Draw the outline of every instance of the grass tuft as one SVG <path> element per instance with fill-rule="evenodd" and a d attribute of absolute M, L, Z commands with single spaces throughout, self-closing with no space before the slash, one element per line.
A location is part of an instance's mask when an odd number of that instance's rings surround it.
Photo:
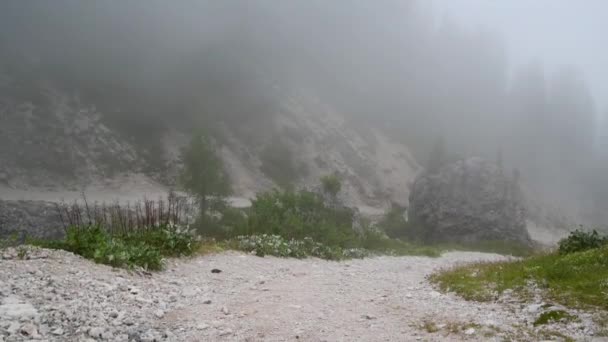
<path fill-rule="evenodd" d="M 577 319 L 577 317 L 563 310 L 553 310 L 544 312 L 535 320 L 533 324 L 534 326 L 543 325 L 555 322 L 568 321 L 572 321 Z"/>

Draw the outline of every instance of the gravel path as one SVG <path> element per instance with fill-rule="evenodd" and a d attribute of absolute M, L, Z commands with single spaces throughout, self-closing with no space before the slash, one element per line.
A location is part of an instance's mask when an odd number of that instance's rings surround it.
<path fill-rule="evenodd" d="M 455 296 L 437 293 L 424 278 L 434 270 L 464 262 L 504 259 L 498 255 L 467 252 L 446 253 L 440 258 L 414 257 L 380 257 L 344 262 L 332 262 L 315 259 L 300 260 L 269 257 L 264 258 L 233 252 L 179 260 L 169 260 L 165 271 L 158 273 L 129 272 L 95 264 L 67 252 L 33 249 L 28 254 L 30 260 L 20 260 L 12 249 L 4 252 L 0 268 L 0 341 L 27 340 L 33 338 L 55 341 L 74 341 L 99 340 L 122 341 L 382 341 L 501 340 L 506 337 L 522 340 L 535 340 L 530 323 L 533 319 L 519 303 L 478 303 L 465 301 Z M 567 331 L 580 331 L 576 338 L 581 338 L 591 329 L 577 322 L 581 326 L 569 326 Z M 222 270 L 213 274 L 212 269 Z"/>

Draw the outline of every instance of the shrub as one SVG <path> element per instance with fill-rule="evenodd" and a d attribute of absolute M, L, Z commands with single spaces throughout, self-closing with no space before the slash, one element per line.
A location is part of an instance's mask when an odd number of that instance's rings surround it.
<path fill-rule="evenodd" d="M 317 194 L 306 191 L 297 192 L 288 190 L 282 191 L 275 191 L 259 194 L 253 202 L 249 211 L 248 224 L 235 231 L 238 235 L 278 235 L 289 240 L 293 239 L 300 240 L 309 237 L 316 241 L 329 246 L 338 246 L 344 248 L 352 248 L 358 245 L 358 237 L 352 228 L 354 212 L 347 208 L 334 208 L 326 206 L 322 198 Z"/>
<path fill-rule="evenodd" d="M 407 222 L 404 216 L 405 212 L 405 208 L 397 206 L 393 206 L 383 217 L 378 223 L 378 227 L 384 231 L 389 237 L 394 238 L 402 238 L 407 236 Z"/>
<path fill-rule="evenodd" d="M 84 227 L 72 226 L 67 229 L 65 239 L 56 241 L 32 241 L 33 244 L 42 247 L 66 250 L 103 264 L 115 267 L 141 267 L 151 270 L 161 270 L 163 265 L 163 257 L 170 257 L 193 254 L 196 249 L 197 243 L 189 232 L 174 226 L 165 226 L 152 229 L 116 234 L 112 234 L 98 224 Z"/>
<path fill-rule="evenodd" d="M 199 215 L 194 225 L 198 233 L 206 237 L 208 237 L 222 240 L 227 239 L 239 234 L 247 224 L 247 209 L 233 208 L 223 201 L 217 201 L 213 207 L 213 211 L 206 215 Z"/>
<path fill-rule="evenodd" d="M 322 187 L 324 192 L 335 198 L 340 191 L 341 189 L 341 182 L 339 177 L 335 174 L 330 174 L 332 175 L 327 175 L 322 177 L 321 180 Z"/>
<path fill-rule="evenodd" d="M 566 254 L 588 250 L 598 248 L 607 244 L 608 244 L 608 236 L 601 236 L 595 229 L 591 232 L 586 232 L 582 230 L 577 229 L 569 234 L 569 236 L 559 241 L 559 254 Z"/>

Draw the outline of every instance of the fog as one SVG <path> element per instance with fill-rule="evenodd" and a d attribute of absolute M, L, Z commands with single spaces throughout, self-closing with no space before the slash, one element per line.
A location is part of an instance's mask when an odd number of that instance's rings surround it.
<path fill-rule="evenodd" d="M 583 72 L 599 105 L 604 109 L 608 104 L 608 86 L 605 81 L 608 76 L 608 70 L 605 62 L 608 58 L 608 49 L 605 45 L 602 33 L 608 31 L 608 23 L 606 19 L 608 4 L 601 0 L 592 0 L 581 2 L 575 2 L 567 0 L 548 0 L 526 1 L 522 0 L 506 1 L 463 0 L 456 1 L 445 0 L 433 0 L 440 21 L 448 18 L 472 29 L 481 28 L 491 29 L 500 33 L 508 47 L 508 54 L 511 65 L 524 64 L 532 60 L 540 61 L 547 69 L 554 69 L 566 65 L 574 65 Z"/>
<path fill-rule="evenodd" d="M 264 0 L 91 2 L 62 0 L 43 2 L 3 1 L 0 7 L 0 68 L 27 88 L 41 79 L 82 95 L 104 111 L 119 129 L 135 128 L 140 139 L 154 140 L 156 132 L 168 126 L 186 129 L 198 125 L 226 124 L 247 127 L 251 123 L 264 130 L 264 118 L 280 114 L 279 105 L 283 93 L 304 89 L 317 95 L 322 101 L 357 122 L 386 130 L 393 138 L 409 145 L 423 163 L 434 141 L 444 138 L 454 158 L 477 155 L 492 159 L 501 154 L 508 169 L 519 169 L 530 188 L 546 197 L 571 205 L 586 203 L 584 210 L 596 222 L 602 221 L 608 192 L 604 181 L 607 159 L 608 129 L 600 115 L 606 113 L 608 86 L 603 82 L 608 76 L 607 49 L 601 41 L 608 25 L 602 18 L 608 7 L 603 1 L 440 1 L 360 0 L 339 2 L 318 0 L 296 1 Z"/>

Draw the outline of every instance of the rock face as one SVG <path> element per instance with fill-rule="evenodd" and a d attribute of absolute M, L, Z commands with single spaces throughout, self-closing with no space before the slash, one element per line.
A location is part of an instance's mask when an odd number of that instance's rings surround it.
<path fill-rule="evenodd" d="M 0 200 L 0 239 L 10 237 L 15 234 L 18 239 L 22 239 L 26 236 L 28 237 L 53 239 L 60 238 L 64 235 L 63 226 L 54 204 L 42 201 L 8 201 Z"/>
<path fill-rule="evenodd" d="M 442 166 L 437 172 L 420 174 L 413 184 L 410 195 L 409 220 L 422 230 L 423 237 L 426 241 L 443 242 L 473 243 L 481 241 L 506 241 L 529 244 L 530 238 L 526 229 L 524 200 L 518 184 L 517 175 L 512 178 L 505 175 L 498 166 L 479 158 L 471 158 Z"/>

